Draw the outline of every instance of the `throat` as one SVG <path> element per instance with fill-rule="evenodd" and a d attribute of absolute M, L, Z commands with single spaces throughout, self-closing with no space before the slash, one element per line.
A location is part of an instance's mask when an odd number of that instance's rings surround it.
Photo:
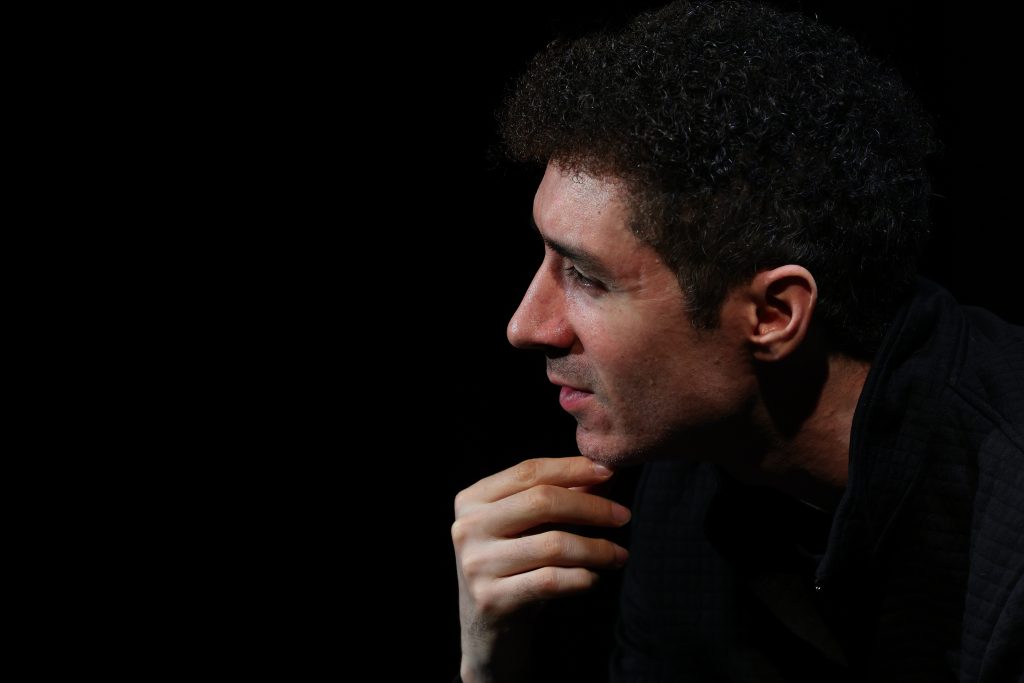
<path fill-rule="evenodd" d="M 827 375 L 818 387 L 813 406 L 795 425 L 787 423 L 785 429 L 779 429 L 772 417 L 780 412 L 779 406 L 764 406 L 756 422 L 761 436 L 758 446 L 725 465 L 724 469 L 740 481 L 757 486 L 767 486 L 826 511 L 834 511 L 846 488 L 849 474 L 851 432 L 857 405 L 870 367 L 868 363 L 841 357 L 829 358 Z"/>
<path fill-rule="evenodd" d="M 847 482 L 846 461 L 833 467 L 825 467 L 827 461 L 819 460 L 811 463 L 795 461 L 789 457 L 773 454 L 755 463 L 748 462 L 741 464 L 726 463 L 723 467 L 731 476 L 747 485 L 761 487 L 769 487 L 800 501 L 811 508 L 815 508 L 823 512 L 833 512 L 844 494 Z"/>

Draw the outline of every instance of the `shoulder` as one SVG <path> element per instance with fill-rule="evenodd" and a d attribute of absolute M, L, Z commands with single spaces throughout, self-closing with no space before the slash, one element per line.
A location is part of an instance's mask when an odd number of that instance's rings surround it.
<path fill-rule="evenodd" d="M 989 425 L 994 432 L 986 435 L 992 448 L 1024 453 L 1024 327 L 1009 324 L 988 311 L 965 306 L 962 310 L 964 322 L 963 359 L 951 383 L 954 392 L 968 409 L 977 415 L 979 422 Z"/>

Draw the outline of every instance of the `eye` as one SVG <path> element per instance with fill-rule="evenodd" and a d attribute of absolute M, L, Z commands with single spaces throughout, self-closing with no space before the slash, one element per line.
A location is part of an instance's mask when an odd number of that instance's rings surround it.
<path fill-rule="evenodd" d="M 589 278 L 582 274 L 575 266 L 570 264 L 564 268 L 565 272 L 569 278 L 578 284 L 583 287 L 596 287 L 601 284 L 597 281 Z"/>

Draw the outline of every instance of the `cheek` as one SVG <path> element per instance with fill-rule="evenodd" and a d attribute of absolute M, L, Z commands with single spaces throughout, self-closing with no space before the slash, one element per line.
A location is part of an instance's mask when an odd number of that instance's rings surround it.
<path fill-rule="evenodd" d="M 573 297 L 567 297 L 567 314 L 587 354 L 593 357 L 608 358 L 632 348 L 634 341 L 641 329 L 640 323 L 622 306 L 617 306 L 609 301 L 609 297 L 599 298 L 577 295 Z"/>
<path fill-rule="evenodd" d="M 597 377 L 608 399 L 634 400 L 637 395 L 651 392 L 660 393 L 662 382 L 671 382 L 681 374 L 676 368 L 683 358 L 680 352 L 681 345 L 668 341 L 660 346 L 652 346 L 651 339 L 672 339 L 671 335 L 658 330 L 652 330 L 630 316 L 592 316 L 582 319 L 577 330 L 588 366 Z"/>
<path fill-rule="evenodd" d="M 664 399 L 665 395 L 678 391 L 680 384 L 692 384 L 696 378 L 694 371 L 699 364 L 694 355 L 700 353 L 695 347 L 692 330 L 682 315 L 683 301 L 657 302 L 631 302 L 613 296 L 597 297 L 578 292 L 567 297 L 567 316 L 582 347 L 586 366 L 596 380 L 606 402 L 619 404 L 622 410 L 632 410 L 628 404 L 636 404 L 641 400 L 649 410 L 652 400 Z"/>

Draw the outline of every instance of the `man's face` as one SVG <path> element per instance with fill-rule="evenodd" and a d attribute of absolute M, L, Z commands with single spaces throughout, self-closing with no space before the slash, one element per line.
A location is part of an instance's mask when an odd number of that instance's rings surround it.
<path fill-rule="evenodd" d="M 561 387 L 560 404 L 577 419 L 577 442 L 582 454 L 598 462 L 620 466 L 660 453 L 669 445 L 687 450 L 686 432 L 702 431 L 738 413 L 751 394 L 752 380 L 742 340 L 742 325 L 724 318 L 718 330 L 695 330 L 686 314 L 683 295 L 676 278 L 651 247 L 640 241 L 628 228 L 624 189 L 614 181 L 565 172 L 551 163 L 539 187 L 534 202 L 534 220 L 545 243 L 545 257 L 508 328 L 508 338 L 515 347 L 541 349 L 546 353 L 548 378 Z M 715 454 L 679 452 L 675 454 L 707 458 Z"/>

